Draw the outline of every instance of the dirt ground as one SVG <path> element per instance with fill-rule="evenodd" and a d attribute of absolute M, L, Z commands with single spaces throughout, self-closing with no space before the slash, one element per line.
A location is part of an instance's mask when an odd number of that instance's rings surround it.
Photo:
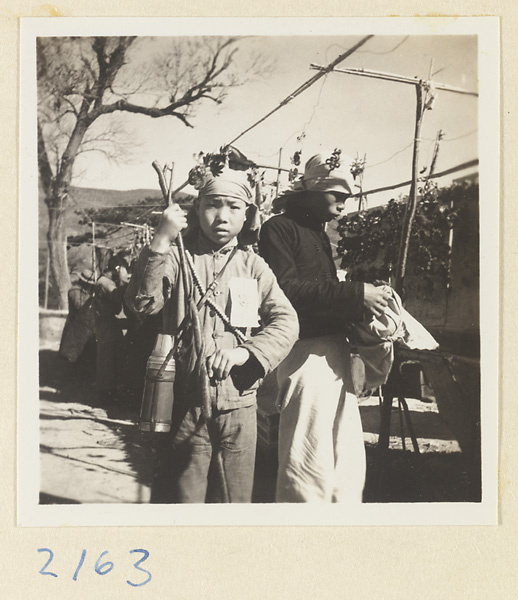
<path fill-rule="evenodd" d="M 58 356 L 60 321 L 47 323 L 40 332 L 40 504 L 85 503 L 149 503 L 154 461 L 154 446 L 158 435 L 141 432 L 138 428 L 139 402 L 137 398 L 115 406 L 99 406 L 93 383 L 94 367 L 91 358 L 75 365 L 66 362 Z M 469 459 L 461 451 L 448 426 L 439 413 L 433 397 L 423 400 L 408 399 L 411 418 L 417 437 L 420 453 L 415 454 L 406 426 L 401 437 L 401 419 L 396 401 L 392 411 L 390 445 L 381 469 L 377 444 L 380 414 L 378 397 L 361 401 L 360 408 L 364 429 L 368 468 L 364 502 L 471 502 L 480 500 L 479 475 Z M 258 443 L 253 502 L 273 502 L 277 464 L 275 448 Z"/>

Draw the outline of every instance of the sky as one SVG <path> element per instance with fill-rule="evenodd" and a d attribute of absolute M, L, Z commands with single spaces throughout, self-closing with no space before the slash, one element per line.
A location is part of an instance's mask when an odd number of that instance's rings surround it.
<path fill-rule="evenodd" d="M 327 75 L 235 143 L 244 154 L 261 165 L 277 166 L 281 149 L 281 167 L 291 168 L 290 158 L 296 150 L 302 150 L 303 162 L 320 150 L 329 151 L 339 147 L 345 157 L 366 156 L 367 166 L 364 176 L 364 191 L 410 180 L 415 120 L 416 95 L 414 86 L 334 72 Z M 253 36 L 241 39 L 239 68 L 246 68 L 248 53 L 259 52 L 274 64 L 272 74 L 231 90 L 221 107 L 207 100 L 197 108 L 192 130 L 173 117 L 154 119 L 139 115 L 122 114 L 120 118 L 128 125 L 138 143 L 132 164 L 115 164 L 96 153 L 85 154 L 78 165 L 79 176 L 74 183 L 86 187 L 126 190 L 157 187 L 156 173 L 151 166 L 152 161 L 175 163 L 175 186 L 182 184 L 194 163 L 193 154 L 217 150 L 270 111 L 316 72 L 309 67 L 311 63 L 325 65 L 359 41 L 364 36 Z M 473 35 L 376 35 L 337 68 L 362 68 L 427 79 L 432 71 L 432 81 L 477 92 L 477 38 Z M 433 109 L 424 113 L 420 147 L 420 169 L 429 166 L 438 130 L 444 131 L 435 171 L 439 172 L 477 157 L 478 98 L 439 90 Z M 375 206 L 407 192 L 408 188 L 369 196 L 368 206 Z M 276 170 L 266 170 L 266 182 L 276 180 Z M 288 185 L 285 173 L 281 179 L 281 185 Z M 440 182 L 447 185 L 456 174 Z M 302 142 L 296 139 L 303 134 Z"/>

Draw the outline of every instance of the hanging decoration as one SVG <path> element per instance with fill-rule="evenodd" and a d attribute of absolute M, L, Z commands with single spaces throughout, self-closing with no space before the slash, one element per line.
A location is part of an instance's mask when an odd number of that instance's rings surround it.
<path fill-rule="evenodd" d="M 220 148 L 219 152 L 209 153 L 200 152 L 193 157 L 198 164 L 189 172 L 189 184 L 199 190 L 203 185 L 206 177 L 209 172 L 215 177 L 222 173 L 225 168 L 244 171 L 256 169 L 256 163 L 247 158 L 243 153 L 233 146 L 225 145 Z M 255 186 L 255 175 L 250 180 Z"/>
<path fill-rule="evenodd" d="M 366 166 L 366 155 L 361 159 L 357 153 L 356 157 L 353 161 L 350 167 L 350 171 L 353 176 L 354 180 L 358 179 L 359 192 L 358 201 L 358 210 L 361 212 L 367 208 L 367 197 L 363 193 L 363 177 Z"/>
<path fill-rule="evenodd" d="M 325 162 L 328 166 L 329 170 L 331 171 L 335 169 L 339 169 L 341 165 L 340 158 L 341 153 L 341 149 L 337 148 L 335 148 L 332 153 L 330 157 L 327 158 Z"/>
<path fill-rule="evenodd" d="M 289 170 L 288 179 L 291 184 L 298 178 L 299 172 L 298 168 L 301 164 L 301 160 L 302 150 L 298 150 L 290 157 L 290 161 L 293 166 L 294 167 Z M 297 140 L 302 139 L 300 135 Z M 306 134 L 301 134 L 302 136 Z"/>

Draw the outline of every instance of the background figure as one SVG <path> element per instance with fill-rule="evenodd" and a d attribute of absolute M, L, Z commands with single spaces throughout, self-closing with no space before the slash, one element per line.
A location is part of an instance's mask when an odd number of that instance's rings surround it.
<path fill-rule="evenodd" d="M 96 386 L 101 404 L 117 401 L 117 389 L 121 373 L 121 355 L 123 339 L 121 320 L 117 318 L 122 309 L 122 297 L 125 287 L 129 280 L 128 263 L 124 257 L 117 255 L 109 259 L 107 268 L 96 282 L 93 302 L 95 318 L 95 335 L 97 347 L 96 366 Z"/>
<path fill-rule="evenodd" d="M 93 346 L 95 331 L 95 326 L 92 302 L 95 280 L 94 273 L 90 270 L 84 270 L 79 274 L 78 278 L 73 284 L 68 293 L 68 301 L 69 311 L 62 334 L 59 352 L 60 356 L 73 363 L 77 362 L 80 357 L 85 351 L 88 345 Z"/>
<path fill-rule="evenodd" d="M 68 293 L 68 300 L 69 316 L 73 317 L 82 306 L 92 297 L 95 283 L 95 277 L 94 272 L 88 269 L 83 271 L 79 274 L 78 278 L 73 284 Z"/>

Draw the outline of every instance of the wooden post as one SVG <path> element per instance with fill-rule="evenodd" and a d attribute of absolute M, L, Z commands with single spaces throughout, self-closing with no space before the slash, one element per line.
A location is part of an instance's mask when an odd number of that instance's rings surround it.
<path fill-rule="evenodd" d="M 50 266 L 50 254 L 48 248 L 47 251 L 46 267 L 45 284 L 44 306 L 45 309 L 49 308 L 48 307 L 48 292 L 49 288 Z"/>
<path fill-rule="evenodd" d="M 403 297 L 404 280 L 406 272 L 406 267 L 411 234 L 416 211 L 417 201 L 417 186 L 420 136 L 423 116 L 424 112 L 423 107 L 423 85 L 421 84 L 416 86 L 416 116 L 413 153 L 412 168 L 412 176 L 410 192 L 405 212 L 401 238 L 396 277 L 395 288 L 399 295 Z"/>
<path fill-rule="evenodd" d="M 96 257 L 95 236 L 95 222 L 92 221 L 92 267 L 94 278 L 94 283 L 97 279 Z"/>
<path fill-rule="evenodd" d="M 256 182 L 255 191 L 255 202 L 258 210 L 260 210 L 262 205 L 263 200 L 262 195 L 262 185 L 261 178 L 259 175 Z"/>
<path fill-rule="evenodd" d="M 444 133 L 442 130 L 439 130 L 436 137 L 432 159 L 427 178 L 428 181 L 433 174 L 434 174 L 438 156 L 439 152 L 440 143 L 443 139 Z"/>
<path fill-rule="evenodd" d="M 276 194 L 278 197 L 279 193 L 280 176 L 281 172 L 281 164 L 282 148 L 280 148 L 279 151 L 278 169 L 277 173 L 276 188 Z"/>

